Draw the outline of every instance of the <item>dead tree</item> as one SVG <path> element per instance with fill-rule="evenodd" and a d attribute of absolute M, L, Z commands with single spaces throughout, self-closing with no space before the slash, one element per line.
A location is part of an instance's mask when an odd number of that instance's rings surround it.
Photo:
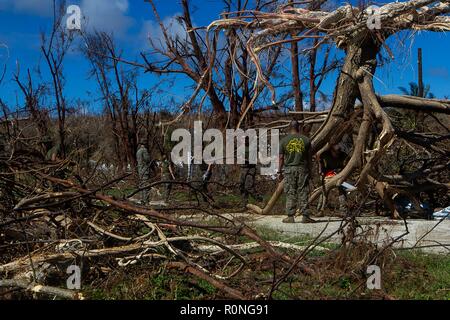
<path fill-rule="evenodd" d="M 20 79 L 20 65 L 18 64 L 17 70 L 13 77 L 14 80 L 20 89 L 25 99 L 25 103 L 24 108 L 29 114 L 32 120 L 36 127 L 38 134 L 42 137 L 49 137 L 50 117 L 49 119 L 48 111 L 41 105 L 40 101 L 42 97 L 46 94 L 47 88 L 44 84 L 40 84 L 36 86 L 33 83 L 32 77 L 29 68 L 27 71 L 27 76 L 26 81 Z M 49 146 L 43 143 L 43 152 L 46 153 Z"/>
<path fill-rule="evenodd" d="M 295 111 L 299 112 L 303 112 L 303 92 L 301 86 L 299 57 L 300 55 L 297 41 L 292 41 L 290 50 L 292 73 L 292 84 L 294 99 Z M 310 64 L 310 111 L 316 111 L 316 105 L 315 98 L 319 85 L 317 85 L 315 81 L 316 75 L 315 69 L 317 54 L 319 44 L 317 38 L 314 38 L 313 47 L 308 56 Z M 328 0 L 314 0 L 309 3 L 308 8 L 310 10 L 316 10 L 320 9 L 321 5 Z M 295 7 L 295 2 L 291 0 L 288 2 L 288 6 Z M 299 34 L 293 31 L 290 36 L 295 39 Z M 323 65 L 324 69 L 327 65 L 328 51 Z M 315 35 L 311 36 L 315 37 Z"/>
<path fill-rule="evenodd" d="M 274 102 L 276 99 L 275 90 L 263 73 L 259 56 L 264 49 L 290 42 L 298 42 L 308 38 L 311 33 L 315 32 L 321 37 L 321 41 L 331 41 L 339 48 L 345 50 L 346 56 L 336 86 L 332 105 L 326 121 L 313 137 L 313 148 L 315 152 L 325 147 L 332 137 L 337 140 L 336 132 L 341 133 L 341 129 L 351 119 L 358 98 L 362 103 L 362 118 L 350 161 L 342 171 L 325 185 L 325 193 L 342 183 L 352 174 L 359 170 L 357 185 L 360 190 L 366 190 L 368 179 L 372 176 L 377 176 L 377 164 L 395 140 L 395 130 L 389 117 L 383 109 L 383 99 L 378 98 L 374 90 L 373 79 L 377 66 L 377 56 L 383 47 L 388 49 L 386 43 L 387 38 L 403 30 L 423 30 L 441 32 L 450 30 L 450 19 L 447 15 L 450 11 L 450 1 L 422 0 L 412 0 L 405 2 L 388 3 L 377 10 L 375 17 L 368 12 L 347 4 L 331 12 L 310 10 L 301 8 L 281 7 L 272 12 L 254 11 L 242 17 L 236 17 L 214 21 L 207 29 L 211 31 L 223 29 L 250 30 L 254 32 L 247 43 L 247 49 L 251 58 L 257 67 L 257 81 L 267 86 L 272 92 Z M 439 103 L 445 113 L 449 110 L 449 101 L 440 101 L 421 99 L 420 109 L 425 109 Z M 407 98 L 397 96 L 392 98 L 391 102 L 404 105 L 409 105 Z M 371 24 L 374 18 L 379 21 L 381 28 L 373 28 Z M 319 188 L 312 194 L 312 201 L 322 192 Z M 300 34 L 293 39 L 285 39 L 286 34 Z M 276 37 L 278 41 L 269 41 Z"/>
<path fill-rule="evenodd" d="M 299 60 L 299 50 L 297 42 L 292 42 L 290 50 L 292 70 L 292 85 L 294 97 L 295 107 L 295 111 L 303 111 L 303 93 L 301 87 L 300 79 Z M 293 1 L 289 1 L 289 5 L 293 5 L 294 3 Z M 297 35 L 293 32 L 292 36 L 294 37 Z"/>
<path fill-rule="evenodd" d="M 63 71 L 63 62 L 73 41 L 74 34 L 66 31 L 63 19 L 65 15 L 65 2 L 63 1 L 57 6 L 56 0 L 53 0 L 53 20 L 52 29 L 48 39 L 44 33 L 41 34 L 41 50 L 43 54 L 52 79 L 52 86 L 55 102 L 58 120 L 58 134 L 60 150 L 60 156 L 65 157 L 66 155 L 66 135 L 65 128 L 66 124 L 67 102 L 64 93 L 64 85 L 65 81 Z"/>
<path fill-rule="evenodd" d="M 147 71 L 157 74 L 184 75 L 188 77 L 195 83 L 196 87 L 192 96 L 182 107 L 182 112 L 187 112 L 193 109 L 195 99 L 199 98 L 200 102 L 195 107 L 200 111 L 207 97 L 211 106 L 218 124 L 223 127 L 240 127 L 245 118 L 251 122 L 253 111 L 257 112 L 255 106 L 256 101 L 263 103 L 264 88 L 261 84 L 257 86 L 252 80 L 256 72 L 255 66 L 251 62 L 251 58 L 246 46 L 250 34 L 241 33 L 231 29 L 223 35 L 224 47 L 218 44 L 218 35 L 209 38 L 203 28 L 196 28 L 192 21 L 190 4 L 188 0 L 182 0 L 182 15 L 177 19 L 185 31 L 185 35 L 172 35 L 169 26 L 165 25 L 159 15 L 155 3 L 149 0 L 151 7 L 162 32 L 163 39 L 149 39 L 153 51 L 151 55 L 142 54 L 145 61 Z M 276 67 L 281 48 L 269 49 L 261 60 L 266 67 L 264 73 L 266 78 L 272 78 Z M 227 1 L 223 2 L 229 10 L 237 8 L 237 12 L 229 12 L 225 15 L 230 18 L 239 17 L 244 17 L 248 5 L 247 1 Z M 274 7 L 271 1 L 258 0 L 255 5 L 258 9 Z M 212 69 L 221 70 L 213 74 L 208 71 Z M 202 92 L 206 93 L 200 98 Z"/>
<path fill-rule="evenodd" d="M 149 98 L 150 94 L 147 90 L 139 91 L 137 84 L 137 68 L 133 66 L 129 66 L 121 62 L 121 53 L 117 48 L 111 35 L 103 32 L 96 32 L 89 35 L 84 35 L 86 45 L 82 50 L 91 63 L 92 68 L 90 74 L 96 80 L 100 90 L 105 112 L 111 123 L 113 137 L 115 145 L 116 154 L 122 173 L 126 170 L 128 163 L 135 169 L 136 167 L 136 154 L 138 142 L 138 115 Z"/>

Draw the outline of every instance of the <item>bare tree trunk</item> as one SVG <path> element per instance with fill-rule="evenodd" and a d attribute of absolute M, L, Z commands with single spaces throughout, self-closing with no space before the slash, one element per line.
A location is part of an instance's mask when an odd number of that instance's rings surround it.
<path fill-rule="evenodd" d="M 299 72 L 299 56 L 298 43 L 292 41 L 290 51 L 291 56 L 292 74 L 292 84 L 294 96 L 295 106 L 295 111 L 299 112 L 303 111 L 303 94 L 301 88 L 301 84 Z M 294 4 L 294 0 L 290 0 L 288 4 L 292 5 Z M 293 32 L 291 36 L 296 36 Z M 301 119 L 304 116 L 300 116 Z"/>
<path fill-rule="evenodd" d="M 418 48 L 418 96 L 423 98 L 424 96 L 424 91 L 423 74 L 422 55 L 422 48 Z"/>
<path fill-rule="evenodd" d="M 418 96 L 422 98 L 426 97 L 425 96 L 423 78 L 423 73 L 422 52 L 422 48 L 418 48 Z M 424 128 L 425 116 L 424 112 L 418 111 L 417 118 L 417 124 L 419 131 L 423 131 Z"/>
<path fill-rule="evenodd" d="M 292 85 L 294 94 L 295 106 L 295 111 L 303 111 L 303 95 L 302 91 L 300 87 L 299 62 L 298 51 L 298 45 L 295 41 L 291 46 L 291 52 L 292 74 Z"/>
<path fill-rule="evenodd" d="M 316 107 L 316 97 L 317 89 L 315 81 L 315 70 L 317 58 L 317 50 L 316 46 L 318 41 L 316 38 L 314 41 L 314 47 L 311 51 L 309 56 L 310 68 L 309 72 L 310 100 L 310 110 L 311 112 L 315 112 L 317 108 Z"/>
<path fill-rule="evenodd" d="M 368 37 L 359 43 L 350 43 L 346 49 L 346 58 L 339 77 L 334 94 L 332 108 L 327 120 L 313 138 L 313 147 L 314 151 L 318 151 L 329 141 L 331 137 L 341 125 L 349 119 L 354 109 L 356 99 L 359 95 L 358 83 L 354 80 L 358 77 L 358 72 L 360 72 L 360 68 L 365 66 L 369 62 L 376 60 L 376 56 L 379 50 L 378 46 L 374 42 L 372 38 Z"/>

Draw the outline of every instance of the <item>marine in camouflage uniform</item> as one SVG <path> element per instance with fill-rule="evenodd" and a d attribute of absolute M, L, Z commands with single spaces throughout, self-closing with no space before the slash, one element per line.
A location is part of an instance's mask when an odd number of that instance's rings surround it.
<path fill-rule="evenodd" d="M 325 183 L 333 176 L 341 171 L 345 166 L 345 162 L 347 157 L 346 153 L 342 151 L 341 147 L 338 145 L 332 145 L 328 150 L 322 153 L 319 157 L 319 163 L 321 174 L 324 180 L 322 181 Z M 346 191 L 344 187 L 341 186 L 338 188 L 339 192 L 339 210 L 341 213 L 345 213 L 348 211 L 347 202 L 347 195 Z M 317 210 L 324 211 L 326 204 L 326 199 L 323 193 L 320 197 Z"/>
<path fill-rule="evenodd" d="M 305 136 L 300 134 L 300 127 L 297 121 L 293 121 L 290 125 L 290 133 L 281 140 L 279 153 L 280 157 L 280 170 L 284 165 L 284 172 L 279 174 L 285 177 L 286 208 L 287 218 L 282 221 L 285 223 L 294 223 L 297 211 L 303 215 L 302 222 L 307 223 L 315 222 L 310 217 L 310 212 L 308 204 L 308 199 L 311 159 L 311 144 L 310 139 Z"/>
<path fill-rule="evenodd" d="M 148 150 L 144 144 L 140 144 L 139 150 L 137 152 L 136 156 L 138 167 L 137 165 L 138 173 L 138 187 L 143 188 L 149 184 L 150 179 L 151 163 L 151 159 Z M 149 201 L 150 190 L 146 189 L 141 191 L 141 202 L 146 205 Z"/>
<path fill-rule="evenodd" d="M 164 150 L 162 162 L 162 173 L 161 177 L 162 181 L 167 181 L 167 182 L 171 181 L 175 179 L 174 165 L 171 160 L 171 153 L 176 143 L 171 140 L 172 133 L 174 131 L 172 127 L 168 127 L 164 135 L 164 140 L 163 144 Z M 163 190 L 163 197 L 164 201 L 168 201 L 172 191 L 173 183 L 165 183 Z"/>
<path fill-rule="evenodd" d="M 249 200 L 249 196 L 251 196 L 258 201 L 262 201 L 262 197 L 258 193 L 255 188 L 256 172 L 256 165 L 242 165 L 240 173 L 240 191 L 242 198 L 242 205 L 246 205 Z"/>
<path fill-rule="evenodd" d="M 173 174 L 173 165 L 171 161 L 165 156 L 163 159 L 162 164 L 162 181 L 169 182 L 173 180 L 174 179 Z M 166 183 L 164 186 L 163 195 L 164 201 L 168 202 L 171 193 L 172 191 L 172 183 Z"/>
<path fill-rule="evenodd" d="M 240 192 L 242 199 L 242 205 L 245 206 L 247 205 L 249 200 L 249 196 L 251 196 L 258 201 L 262 201 L 263 199 L 261 195 L 259 195 L 255 187 L 256 177 L 256 165 L 250 163 L 249 154 L 249 144 L 248 139 L 246 139 L 245 160 L 245 164 L 241 165 L 240 174 L 240 181 L 239 186 Z"/>

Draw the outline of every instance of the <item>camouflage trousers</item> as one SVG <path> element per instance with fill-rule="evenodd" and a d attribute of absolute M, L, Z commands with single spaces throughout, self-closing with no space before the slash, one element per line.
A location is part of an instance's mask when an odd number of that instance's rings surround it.
<path fill-rule="evenodd" d="M 150 200 L 150 190 L 147 188 L 150 183 L 149 169 L 145 168 L 138 167 L 138 180 L 139 178 L 138 185 L 139 189 L 146 188 L 142 190 L 141 189 L 140 195 L 141 201 L 143 204 L 147 204 Z"/>
<path fill-rule="evenodd" d="M 251 196 L 255 198 L 255 199 L 259 199 L 260 197 L 257 192 L 255 188 L 256 167 L 247 167 L 243 166 L 241 167 L 240 176 L 240 182 L 239 186 L 240 192 L 243 198 L 243 201 L 248 201 L 249 196 Z"/>
<path fill-rule="evenodd" d="M 309 216 L 310 214 L 308 203 L 309 179 L 309 173 L 307 169 L 301 166 L 295 166 L 293 167 L 286 167 L 284 172 L 285 182 L 286 206 L 286 212 L 288 216 L 296 216 L 297 209 L 301 214 L 305 216 Z"/>
<path fill-rule="evenodd" d="M 339 195 L 339 199 L 338 197 L 339 203 L 339 211 L 343 212 L 347 212 L 348 211 L 347 200 L 347 194 L 345 188 L 341 187 L 338 187 Z M 319 211 L 323 211 L 327 206 L 328 199 L 325 197 L 323 193 L 322 193 L 319 198 L 317 209 Z M 325 184 L 332 178 L 325 178 L 324 182 Z"/>
<path fill-rule="evenodd" d="M 172 183 L 166 183 L 163 188 L 163 190 L 162 194 L 163 198 L 166 202 L 169 200 L 172 190 Z M 168 171 L 168 173 L 164 173 L 162 176 L 162 181 L 171 181 L 173 180 L 171 175 Z"/>

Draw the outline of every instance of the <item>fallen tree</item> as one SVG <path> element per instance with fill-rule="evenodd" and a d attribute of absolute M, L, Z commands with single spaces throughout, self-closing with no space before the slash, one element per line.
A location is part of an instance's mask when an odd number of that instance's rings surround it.
<path fill-rule="evenodd" d="M 347 5 L 342 6 L 331 12 L 310 10 L 283 5 L 273 12 L 251 11 L 244 16 L 237 14 L 233 17 L 216 20 L 207 29 L 216 33 L 223 29 L 244 32 L 251 31 L 252 35 L 249 39 L 246 47 L 257 69 L 256 83 L 264 83 L 272 92 L 273 103 L 276 104 L 276 92 L 264 75 L 259 54 L 268 48 L 292 42 L 299 42 L 309 38 L 313 31 L 321 42 L 333 42 L 336 47 L 345 51 L 345 60 L 335 87 L 333 102 L 326 120 L 313 136 L 312 146 L 315 153 L 327 147 L 329 140 L 338 141 L 345 132 L 344 128 L 350 120 L 354 126 L 360 126 L 355 141 L 351 158 L 340 173 L 328 181 L 323 188 L 318 188 L 312 193 L 310 201 L 314 201 L 322 192 L 327 194 L 357 172 L 357 188 L 363 192 L 367 189 L 369 176 L 379 176 L 377 166 L 397 138 L 395 128 L 384 108 L 389 107 L 449 114 L 450 100 L 438 100 L 392 95 L 378 97 L 374 90 L 373 79 L 378 63 L 377 57 L 383 48 L 392 55 L 385 40 L 403 30 L 424 30 L 438 32 L 450 31 L 450 2 L 433 0 L 413 0 L 385 4 L 376 10 L 375 16 L 370 11 Z M 268 214 L 281 193 L 282 183 L 277 189 L 266 208 L 262 209 L 251 206 L 258 213 Z M 351 118 L 357 109 L 357 100 L 361 100 L 362 116 L 358 122 Z M 372 22 L 375 17 L 380 27 L 374 27 Z"/>

